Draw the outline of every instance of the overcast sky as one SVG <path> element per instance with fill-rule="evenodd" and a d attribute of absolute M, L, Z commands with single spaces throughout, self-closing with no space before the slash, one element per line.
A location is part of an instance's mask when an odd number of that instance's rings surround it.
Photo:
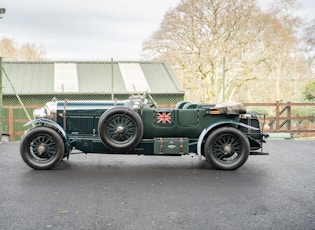
<path fill-rule="evenodd" d="M 112 57 L 115 59 L 139 59 L 143 41 L 149 38 L 152 33 L 158 29 L 165 13 L 169 9 L 179 4 L 181 0 L 92 0 L 88 1 L 84 0 L 55 0 L 51 1 L 35 0 L 0 0 L 0 8 L 6 8 L 6 13 L 0 21 L 0 37 L 4 37 L 14 38 L 17 43 L 31 43 L 37 46 L 42 45 L 50 59 L 76 59 L 80 60 L 95 59 L 109 59 Z M 315 17 L 315 0 L 300 0 L 303 6 L 301 14 L 309 18 Z M 259 0 L 264 4 L 272 0 Z"/>

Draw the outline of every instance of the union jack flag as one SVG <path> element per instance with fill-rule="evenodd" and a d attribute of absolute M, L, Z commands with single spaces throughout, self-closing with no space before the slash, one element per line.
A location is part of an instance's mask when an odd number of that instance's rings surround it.
<path fill-rule="evenodd" d="M 167 123 L 171 123 L 171 121 L 172 117 L 170 112 L 161 112 L 157 113 L 157 123 L 161 123 L 165 124 Z"/>

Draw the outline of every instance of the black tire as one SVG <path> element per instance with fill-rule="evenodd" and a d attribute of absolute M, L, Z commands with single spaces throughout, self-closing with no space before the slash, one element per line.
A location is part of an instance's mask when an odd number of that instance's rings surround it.
<path fill-rule="evenodd" d="M 240 167 L 245 163 L 248 158 L 250 151 L 250 147 L 248 139 L 241 131 L 235 128 L 231 127 L 222 127 L 213 131 L 207 138 L 205 142 L 204 149 L 204 153 L 206 158 L 210 165 L 218 169 L 228 170 L 232 170 L 236 169 Z"/>
<path fill-rule="evenodd" d="M 99 121 L 98 126 L 98 132 L 101 139 L 105 146 L 112 150 L 120 152 L 124 152 L 129 150 L 135 147 L 139 143 L 142 138 L 143 132 L 143 124 L 140 115 L 134 111 L 124 107 L 114 107 L 104 112 Z"/>
<path fill-rule="evenodd" d="M 64 142 L 58 132 L 48 127 L 44 127 L 40 126 L 32 129 L 25 133 L 20 143 L 20 153 L 22 158 L 26 164 L 35 169 L 43 170 L 47 169 L 51 169 L 59 165 L 63 159 L 65 147 Z"/>

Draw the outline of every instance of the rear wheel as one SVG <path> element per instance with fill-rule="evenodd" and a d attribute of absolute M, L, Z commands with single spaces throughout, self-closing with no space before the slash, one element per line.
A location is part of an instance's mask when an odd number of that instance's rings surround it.
<path fill-rule="evenodd" d="M 245 163 L 248 158 L 250 152 L 250 148 L 248 139 L 242 132 L 235 128 L 231 127 L 222 127 L 213 131 L 207 138 L 204 147 L 204 153 L 206 158 L 210 165 L 218 169 L 231 170 L 236 169 L 240 167 Z"/>
<path fill-rule="evenodd" d="M 40 126 L 42 127 L 37 127 L 28 131 L 23 137 L 20 144 L 20 153 L 22 158 L 26 164 L 35 169 L 51 169 L 59 165 L 63 158 L 65 148 L 63 140 L 59 134 L 54 130 L 48 127 L 44 127 Z"/>

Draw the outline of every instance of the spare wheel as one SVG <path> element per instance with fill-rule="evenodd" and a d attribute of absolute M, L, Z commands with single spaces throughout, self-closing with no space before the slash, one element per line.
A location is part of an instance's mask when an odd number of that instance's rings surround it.
<path fill-rule="evenodd" d="M 114 107 L 104 112 L 100 118 L 98 125 L 98 132 L 101 139 L 104 144 L 109 148 L 115 151 L 124 152 L 122 151 L 127 151 L 135 147 L 140 141 L 142 137 L 143 133 L 143 124 L 141 118 L 138 113 L 125 107 Z"/>

